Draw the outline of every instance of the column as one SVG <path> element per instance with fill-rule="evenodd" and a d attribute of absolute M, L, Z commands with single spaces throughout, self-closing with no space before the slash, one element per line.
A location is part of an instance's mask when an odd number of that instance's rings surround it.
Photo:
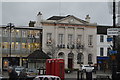
<path fill-rule="evenodd" d="M 65 27 L 65 39 L 64 37 L 65 41 L 65 47 L 67 50 L 68 38 L 68 32 L 67 31 L 68 27 Z"/>
<path fill-rule="evenodd" d="M 65 63 L 65 67 L 67 70 L 68 66 L 68 53 L 65 52 L 65 59 L 64 57 Z"/>
<path fill-rule="evenodd" d="M 84 55 L 83 53 L 84 57 L 84 65 L 87 65 L 88 63 L 88 51 L 84 51 Z"/>
<path fill-rule="evenodd" d="M 76 49 L 76 43 L 77 35 L 76 31 L 77 33 L 77 28 L 74 27 L 74 45 Z"/>
<path fill-rule="evenodd" d="M 53 26 L 55 27 L 54 32 L 54 37 L 55 45 L 57 48 L 58 42 L 58 31 L 59 27 L 57 26 Z M 54 55 L 56 59 L 57 58 L 57 54 L 59 53 L 55 53 Z M 54 45 L 53 44 L 53 46 L 54 46 Z"/>
<path fill-rule="evenodd" d="M 59 27 L 55 26 L 55 43 L 57 46 L 58 42 L 58 31 Z"/>
<path fill-rule="evenodd" d="M 74 63 L 74 68 L 76 68 L 80 69 L 79 63 L 78 65 L 77 62 L 77 54 L 79 53 L 74 52 L 74 60 L 72 61 L 74 61 L 73 65 Z"/>

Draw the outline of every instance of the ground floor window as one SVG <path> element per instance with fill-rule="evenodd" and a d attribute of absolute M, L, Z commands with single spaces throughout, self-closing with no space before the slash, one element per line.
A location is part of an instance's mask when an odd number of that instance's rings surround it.
<path fill-rule="evenodd" d="M 61 52 L 58 54 L 58 58 L 60 58 L 64 59 L 64 54 L 65 53 Z"/>

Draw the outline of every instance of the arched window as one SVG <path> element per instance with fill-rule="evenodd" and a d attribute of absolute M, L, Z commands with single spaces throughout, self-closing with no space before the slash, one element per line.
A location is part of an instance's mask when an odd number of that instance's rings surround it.
<path fill-rule="evenodd" d="M 92 64 L 92 54 L 88 54 L 88 64 Z"/>
<path fill-rule="evenodd" d="M 65 53 L 61 52 L 58 54 L 58 58 L 60 58 L 64 59 L 64 54 Z"/>
<path fill-rule="evenodd" d="M 77 58 L 78 61 L 76 62 L 79 64 L 83 64 L 83 54 L 82 53 L 78 53 Z"/>
<path fill-rule="evenodd" d="M 74 54 L 73 53 L 69 53 L 68 56 L 68 58 L 74 58 Z"/>

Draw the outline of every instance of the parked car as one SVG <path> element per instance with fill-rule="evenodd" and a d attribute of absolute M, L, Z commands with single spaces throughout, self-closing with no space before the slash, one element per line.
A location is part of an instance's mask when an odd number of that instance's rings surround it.
<path fill-rule="evenodd" d="M 94 70 L 94 66 L 84 65 L 82 65 L 82 70 L 86 71 L 86 69 L 93 70 Z"/>
<path fill-rule="evenodd" d="M 8 80 L 10 78 L 6 77 L 0 76 L 0 80 Z"/>
<path fill-rule="evenodd" d="M 56 76 L 48 75 L 40 75 L 36 76 L 33 80 L 61 80 L 60 77 Z"/>
<path fill-rule="evenodd" d="M 34 76 L 38 75 L 38 71 L 35 69 L 27 69 L 26 71 L 28 78 L 30 76 Z"/>
<path fill-rule="evenodd" d="M 15 70 L 18 74 L 19 77 L 20 72 L 24 69 L 26 68 L 19 66 L 18 66 L 14 68 L 16 69 Z"/>

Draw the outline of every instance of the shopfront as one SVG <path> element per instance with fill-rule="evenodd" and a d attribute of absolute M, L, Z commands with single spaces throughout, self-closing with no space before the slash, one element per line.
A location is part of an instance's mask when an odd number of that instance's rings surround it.
<path fill-rule="evenodd" d="M 2 63 L 3 67 L 2 65 L 3 69 L 4 70 L 5 70 L 10 66 L 19 66 L 20 62 L 20 58 L 18 57 L 3 57 Z"/>
<path fill-rule="evenodd" d="M 108 57 L 97 57 L 98 70 L 106 70 L 110 69 L 110 63 L 109 65 L 110 58 Z"/>

